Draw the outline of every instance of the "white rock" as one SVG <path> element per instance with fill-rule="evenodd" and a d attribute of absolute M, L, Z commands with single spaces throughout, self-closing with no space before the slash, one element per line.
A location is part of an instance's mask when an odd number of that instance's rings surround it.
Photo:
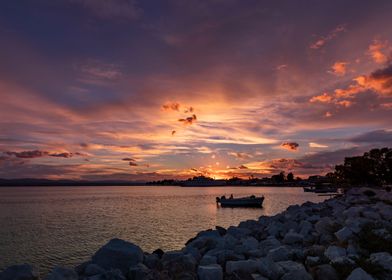
<path fill-rule="evenodd" d="M 337 258 L 346 256 L 346 251 L 344 248 L 336 246 L 329 246 L 324 253 L 324 254 L 328 259 L 332 261 Z"/>
<path fill-rule="evenodd" d="M 223 273 L 221 265 L 213 264 L 211 265 L 205 266 L 201 265 L 199 266 L 197 271 L 198 277 L 199 280 L 219 280 L 223 279 Z"/>
<path fill-rule="evenodd" d="M 361 268 L 355 268 L 347 278 L 346 280 L 374 280 L 374 278 Z"/>
<path fill-rule="evenodd" d="M 353 236 L 353 232 L 347 227 L 344 227 L 339 230 L 340 231 L 335 232 L 335 235 L 340 242 L 345 242 L 350 238 Z"/>

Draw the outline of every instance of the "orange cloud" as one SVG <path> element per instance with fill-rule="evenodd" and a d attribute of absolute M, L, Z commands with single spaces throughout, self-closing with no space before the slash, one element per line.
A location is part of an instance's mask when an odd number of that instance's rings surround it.
<path fill-rule="evenodd" d="M 331 68 L 332 68 L 332 73 L 338 76 L 344 76 L 346 74 L 347 70 L 347 64 L 346 62 L 342 62 L 338 61 L 333 64 Z"/>
<path fill-rule="evenodd" d="M 326 93 L 324 93 L 321 95 L 312 97 L 309 101 L 312 103 L 317 102 L 327 103 L 331 103 L 333 101 L 333 97 Z"/>
<path fill-rule="evenodd" d="M 284 142 L 286 143 L 282 143 L 281 146 L 281 147 L 290 151 L 297 151 L 299 146 L 299 144 L 295 142 Z"/>
<path fill-rule="evenodd" d="M 387 54 L 384 54 L 391 51 L 391 47 L 389 47 L 389 45 L 387 41 L 381 42 L 383 41 L 375 40 L 374 41 L 369 47 L 368 50 L 369 53 L 372 57 L 375 62 L 381 64 L 388 62 L 389 58 Z"/>

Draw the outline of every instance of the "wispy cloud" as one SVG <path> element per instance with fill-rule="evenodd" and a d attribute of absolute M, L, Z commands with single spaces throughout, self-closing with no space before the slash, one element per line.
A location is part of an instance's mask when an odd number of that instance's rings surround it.
<path fill-rule="evenodd" d="M 346 29 L 344 25 L 340 25 L 331 31 L 326 35 L 318 38 L 317 40 L 310 44 L 310 48 L 313 49 L 319 49 L 323 47 L 330 41 L 336 37 L 338 36 L 338 34 L 346 31 Z"/>

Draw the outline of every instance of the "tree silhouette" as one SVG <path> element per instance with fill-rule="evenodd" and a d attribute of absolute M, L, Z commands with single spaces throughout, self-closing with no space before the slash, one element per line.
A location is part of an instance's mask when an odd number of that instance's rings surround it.
<path fill-rule="evenodd" d="M 383 148 L 381 149 L 373 149 L 361 156 L 351 157 L 345 157 L 344 164 L 335 166 L 335 176 L 337 181 L 343 183 L 351 185 L 373 185 L 392 184 L 392 149 L 388 148 Z"/>

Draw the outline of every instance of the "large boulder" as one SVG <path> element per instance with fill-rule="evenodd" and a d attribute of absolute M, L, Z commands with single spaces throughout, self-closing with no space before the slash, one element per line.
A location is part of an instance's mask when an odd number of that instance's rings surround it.
<path fill-rule="evenodd" d="M 101 274 L 105 272 L 105 270 L 96 264 L 91 263 L 86 266 L 84 270 L 84 275 L 89 276 L 91 276 Z"/>
<path fill-rule="evenodd" d="M 254 260 L 241 260 L 239 261 L 228 261 L 226 264 L 226 273 L 231 274 L 234 272 L 240 272 L 253 273 L 258 271 L 258 262 Z"/>
<path fill-rule="evenodd" d="M 131 267 L 130 268 L 128 274 L 128 279 L 133 280 L 142 280 L 153 279 L 153 276 L 151 271 L 148 267 L 141 263 L 138 263 L 138 264 Z"/>
<path fill-rule="evenodd" d="M 73 270 L 68 268 L 60 267 L 55 267 L 52 271 L 45 279 L 46 280 L 78 280 L 78 276 L 76 272 Z"/>
<path fill-rule="evenodd" d="M 374 278 L 361 268 L 355 268 L 347 278 L 346 280 L 374 280 Z"/>
<path fill-rule="evenodd" d="M 392 274 L 392 255 L 386 252 L 377 252 L 379 253 L 374 253 L 370 255 L 370 261 L 371 263 L 383 268 L 385 271 L 385 272 L 390 274 L 391 276 Z"/>
<path fill-rule="evenodd" d="M 38 270 L 34 267 L 28 264 L 23 264 L 19 265 L 14 265 L 7 268 L 2 272 L 0 274 L 0 279 L 3 280 L 36 280 L 40 279 Z"/>
<path fill-rule="evenodd" d="M 169 277 L 176 279 L 179 278 L 184 277 L 184 273 L 193 277 L 195 273 L 197 263 L 193 256 L 189 254 L 185 254 L 180 251 L 170 251 L 165 253 L 162 257 L 161 263 L 163 270 L 165 270 L 169 273 Z"/>
<path fill-rule="evenodd" d="M 345 257 L 346 255 L 346 251 L 344 248 L 336 246 L 329 246 L 324 253 L 324 254 L 330 261 L 334 261 L 336 259 L 341 257 Z"/>
<path fill-rule="evenodd" d="M 202 266 L 202 265 L 198 267 L 197 273 L 198 277 L 199 280 L 222 280 L 223 278 L 223 274 L 222 267 L 216 264 L 210 264 L 212 265 Z"/>
<path fill-rule="evenodd" d="M 344 227 L 339 230 L 340 231 L 335 232 L 335 235 L 340 242 L 347 242 L 349 238 L 351 238 L 353 235 L 353 233 L 348 227 Z"/>
<path fill-rule="evenodd" d="M 143 261 L 143 252 L 140 247 L 137 246 L 132 243 L 119 239 L 111 239 L 107 244 L 102 247 L 94 254 L 92 258 L 92 262 L 98 265 L 106 270 L 115 269 L 119 269 L 125 276 L 128 272 L 128 268 L 132 266 L 137 264 Z"/>

